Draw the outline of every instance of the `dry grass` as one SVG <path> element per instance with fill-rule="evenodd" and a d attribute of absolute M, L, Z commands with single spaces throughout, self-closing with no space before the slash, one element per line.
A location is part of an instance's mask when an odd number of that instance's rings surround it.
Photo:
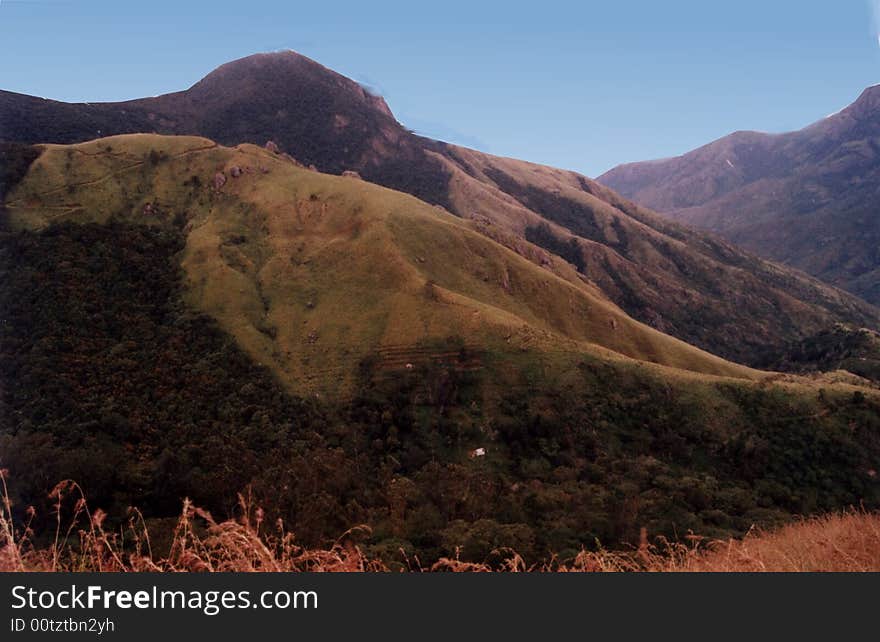
<path fill-rule="evenodd" d="M 144 518 L 133 508 L 126 527 L 111 532 L 104 529 L 105 513 L 90 510 L 80 487 L 70 480 L 58 484 L 53 491 L 55 530 L 50 544 L 35 547 L 30 523 L 35 514 L 32 508 L 26 512 L 28 523 L 14 525 L 4 470 L 0 472 L 0 572 L 385 572 L 391 569 L 380 560 L 368 558 L 353 541 L 369 529 L 365 525 L 349 530 L 328 549 L 309 549 L 299 546 L 280 520 L 274 524 L 264 524 L 263 511 L 241 495 L 239 517 L 217 523 L 210 514 L 186 501 L 173 533 L 170 548 L 165 555 L 153 550 Z M 570 561 L 553 559 L 531 567 L 514 551 L 497 551 L 505 561 L 494 567 L 447 557 L 425 567 L 419 559 L 405 559 L 405 568 L 419 572 L 766 572 L 880 572 L 880 515 L 859 510 L 806 519 L 767 533 L 754 528 L 743 540 L 708 541 L 691 536 L 686 543 L 664 541 L 650 544 L 644 531 L 639 549 L 628 551 L 583 551 Z M 71 505 L 70 514 L 64 515 L 66 505 Z"/>
<path fill-rule="evenodd" d="M 51 543 L 42 547 L 35 547 L 30 522 L 34 516 L 33 508 L 27 510 L 28 522 L 21 525 L 14 524 L 6 484 L 6 472 L 0 471 L 3 492 L 0 508 L 0 572 L 296 572 L 309 571 L 332 572 L 361 572 L 386 570 L 382 564 L 368 560 L 357 547 L 349 543 L 352 535 L 365 527 L 353 528 L 327 550 L 308 550 L 298 546 L 280 521 L 271 526 L 263 523 L 263 511 L 241 496 L 241 513 L 238 519 L 216 522 L 211 515 L 186 501 L 173 533 L 170 549 L 163 555 L 153 550 L 149 532 L 140 511 L 132 509 L 125 527 L 113 532 L 104 529 L 106 515 L 102 510 L 90 511 L 81 488 L 69 479 L 57 485 L 50 496 L 54 503 L 55 529 Z M 70 514 L 65 515 L 65 506 L 73 505 Z"/>
<path fill-rule="evenodd" d="M 699 555 L 686 556 L 668 570 L 729 572 L 816 572 L 823 571 L 846 572 L 880 572 L 880 515 L 854 510 L 847 512 L 811 518 L 765 533 L 755 531 L 741 541 L 718 542 L 711 545 L 709 551 Z"/>
<path fill-rule="evenodd" d="M 610 572 L 880 572 L 880 515 L 862 510 L 849 511 L 804 519 L 775 530 L 765 531 L 754 527 L 742 540 L 707 540 L 693 535 L 684 543 L 661 540 L 652 545 L 644 541 L 635 552 L 583 552 L 563 570 Z"/>

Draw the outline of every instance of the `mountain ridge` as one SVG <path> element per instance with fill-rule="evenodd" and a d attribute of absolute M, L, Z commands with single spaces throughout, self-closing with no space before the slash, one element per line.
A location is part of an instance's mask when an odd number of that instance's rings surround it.
<path fill-rule="evenodd" d="M 880 282 L 877 278 L 880 258 L 874 251 L 880 238 L 880 226 L 872 211 L 880 190 L 880 85 L 866 88 L 856 101 L 845 108 L 798 131 L 776 134 L 737 132 L 672 159 L 625 164 L 606 172 L 599 180 L 635 200 L 666 214 L 669 218 L 710 231 L 762 256 L 794 267 L 875 303 L 880 301 Z"/>
<path fill-rule="evenodd" d="M 768 348 L 809 336 L 838 321 L 874 327 L 880 326 L 880 311 L 808 278 L 761 261 L 717 239 L 682 227 L 630 202 L 588 178 L 572 172 L 495 156 L 417 136 L 404 129 L 381 103 L 358 84 L 296 53 L 260 54 L 228 63 L 183 92 L 123 103 L 67 104 L 0 92 L 0 138 L 25 143 L 51 142 L 70 143 L 93 139 L 96 134 L 150 132 L 204 136 L 225 145 L 271 141 L 302 164 L 329 173 L 357 172 L 365 180 L 410 194 L 470 221 L 484 234 L 541 266 L 559 265 L 560 259 L 576 266 L 582 279 L 592 282 L 629 315 L 657 329 L 729 359 L 754 364 Z"/>

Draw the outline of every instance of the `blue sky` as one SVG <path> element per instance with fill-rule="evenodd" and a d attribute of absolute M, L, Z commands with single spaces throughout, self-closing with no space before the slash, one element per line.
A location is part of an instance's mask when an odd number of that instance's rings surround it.
<path fill-rule="evenodd" d="M 128 99 L 186 88 L 219 64 L 255 52 L 291 48 L 380 91 L 402 123 L 422 133 L 496 153 L 572 169 L 594 176 L 619 163 L 678 154 L 740 128 L 775 132 L 799 128 L 845 106 L 867 86 L 880 82 L 880 51 L 873 5 L 869 0 L 607 1 L 514 3 L 447 0 L 440 2 L 314 2 L 252 0 L 199 2 L 72 0 L 0 0 L 0 88 L 64 100 L 87 101 Z"/>

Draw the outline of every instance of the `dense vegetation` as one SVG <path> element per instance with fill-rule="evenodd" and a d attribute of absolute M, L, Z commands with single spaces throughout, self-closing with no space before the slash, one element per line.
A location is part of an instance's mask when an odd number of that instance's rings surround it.
<path fill-rule="evenodd" d="M 8 192 L 24 177 L 33 161 L 39 156 L 40 152 L 38 148 L 32 145 L 26 144 L 0 142 L 0 204 Z"/>
<path fill-rule="evenodd" d="M 837 370 L 845 370 L 875 382 L 880 382 L 880 334 L 866 328 L 855 328 L 838 323 L 833 327 L 789 345 L 780 350 L 768 353 L 761 366 L 767 369 L 800 372 L 825 372 Z"/>
<path fill-rule="evenodd" d="M 153 511 L 178 510 L 181 497 L 197 489 L 213 507 L 222 506 L 231 489 L 244 487 L 262 464 L 253 457 L 258 452 L 272 452 L 291 418 L 308 414 L 303 405 L 286 397 L 265 370 L 255 366 L 204 316 L 189 313 L 178 304 L 178 278 L 169 258 L 183 246 L 179 233 L 143 227 L 63 225 L 39 234 L 7 235 L 3 240 L 2 263 L 2 384 L 3 458 L 30 501 L 40 501 L 58 480 L 68 477 L 79 480 L 97 505 L 122 510 L 138 499 Z"/>
<path fill-rule="evenodd" d="M 336 405 L 291 397 L 267 370 L 251 362 L 212 320 L 183 306 L 177 255 L 184 243 L 179 230 L 115 224 L 57 225 L 44 231 L 5 233 L 0 244 L 0 386 L 0 465 L 10 469 L 16 510 L 42 503 L 38 515 L 51 515 L 45 498 L 57 480 L 78 479 L 93 505 L 105 508 L 118 521 L 130 505 L 138 505 L 150 519 L 174 516 L 186 495 L 220 517 L 233 511 L 236 493 L 250 485 L 270 517 L 282 516 L 303 543 L 325 544 L 353 525 L 365 522 L 375 529 L 367 549 L 390 560 L 400 548 L 431 560 L 462 547 L 462 559 L 481 560 L 498 546 L 510 546 L 534 561 L 552 552 L 567 554 L 587 546 L 635 541 L 642 525 L 652 534 L 683 535 L 690 529 L 708 535 L 741 534 L 755 522 L 772 523 L 798 513 L 824 511 L 861 502 L 870 507 L 880 505 L 880 410 L 875 400 L 862 394 L 818 393 L 815 399 L 797 391 L 730 382 L 686 387 L 655 376 L 643 368 L 579 358 L 564 382 L 543 379 L 531 357 L 492 364 L 493 355 L 470 355 L 463 341 L 444 351 L 453 356 L 400 372 L 386 372 L 376 360 L 364 360 L 354 398 Z M 487 394 L 491 376 L 507 377 L 498 399 Z M 486 369 L 462 366 L 482 360 Z"/>

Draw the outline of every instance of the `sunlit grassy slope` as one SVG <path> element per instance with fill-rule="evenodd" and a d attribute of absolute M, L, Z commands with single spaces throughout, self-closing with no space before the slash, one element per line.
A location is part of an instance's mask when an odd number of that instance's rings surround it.
<path fill-rule="evenodd" d="M 302 167 L 289 158 L 249 144 L 227 149 L 203 138 L 134 134 L 69 146 L 49 145 L 5 201 L 12 227 L 36 229 L 64 220 L 104 222 L 113 219 L 184 227 L 188 242 L 181 258 L 191 303 L 214 316 L 256 360 L 272 368 L 294 391 L 325 393 L 344 392 L 361 360 L 379 354 L 380 365 L 392 371 L 448 349 L 442 341 L 459 337 L 477 356 L 476 367 L 496 357 L 530 354 L 559 355 L 590 353 L 612 359 L 628 357 L 695 373 L 751 379 L 760 374 L 709 354 L 633 320 L 564 265 L 541 267 L 473 230 L 472 224 L 406 195 L 351 177 L 325 175 Z"/>

